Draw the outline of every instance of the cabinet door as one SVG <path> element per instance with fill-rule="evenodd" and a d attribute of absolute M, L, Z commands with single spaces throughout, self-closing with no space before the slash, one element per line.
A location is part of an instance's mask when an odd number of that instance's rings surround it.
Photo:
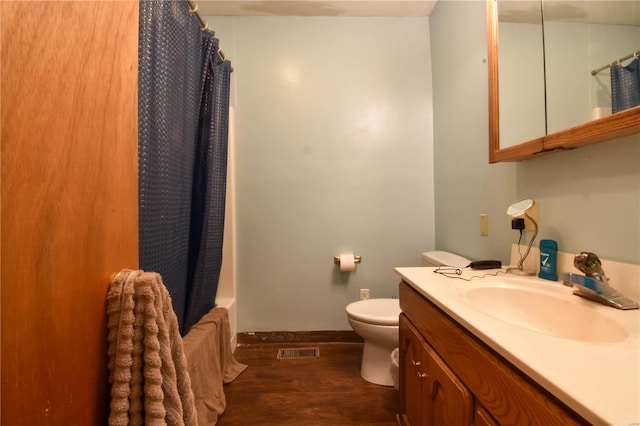
<path fill-rule="evenodd" d="M 484 407 L 477 403 L 476 400 L 476 405 L 474 413 L 474 426 L 499 426 L 499 424 L 487 411 Z"/>
<path fill-rule="evenodd" d="M 407 425 L 420 426 L 421 422 L 423 407 L 427 403 L 422 394 L 423 370 L 422 372 L 423 364 L 422 356 L 423 352 L 422 345 L 423 340 L 418 333 L 410 324 L 404 315 L 400 315 L 400 322 L 400 412 L 400 416 L 403 425 Z"/>
<path fill-rule="evenodd" d="M 401 418 L 404 425 L 421 426 L 467 426 L 471 424 L 473 405 L 473 400 L 471 394 L 444 362 L 426 342 L 405 316 L 401 314 L 400 323 L 400 400 Z"/>
<path fill-rule="evenodd" d="M 472 396 L 468 390 L 430 346 L 425 343 L 424 348 L 424 358 L 426 366 L 426 380 L 424 392 L 428 400 L 427 409 L 424 415 L 424 425 L 471 425 L 473 402 Z"/>

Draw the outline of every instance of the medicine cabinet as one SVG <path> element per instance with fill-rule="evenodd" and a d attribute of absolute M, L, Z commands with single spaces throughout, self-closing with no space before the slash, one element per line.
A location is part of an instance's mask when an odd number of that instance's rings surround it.
<path fill-rule="evenodd" d="M 610 110 L 609 64 L 624 58 L 623 53 L 640 52 L 640 0 L 626 1 L 599 0 L 586 2 L 545 0 L 519 1 L 487 0 L 488 75 L 489 79 L 489 162 L 518 161 L 537 157 L 561 150 L 571 149 L 640 133 L 640 105 L 612 114 Z M 603 32 L 608 39 L 618 40 L 603 48 L 603 41 L 598 38 Z M 585 57 L 598 49 L 609 59 Z M 621 23 L 615 12 L 619 6 L 621 15 L 626 21 Z M 561 76 L 558 71 L 570 72 L 570 76 Z M 599 17 L 599 22 L 592 20 L 590 16 Z M 599 67 L 604 69 L 592 75 Z"/>

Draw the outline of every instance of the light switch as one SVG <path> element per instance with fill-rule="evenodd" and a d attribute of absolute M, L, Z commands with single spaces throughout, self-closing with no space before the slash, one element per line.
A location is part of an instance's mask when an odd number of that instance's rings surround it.
<path fill-rule="evenodd" d="M 488 220 L 488 215 L 486 214 L 480 214 L 480 235 L 483 236 L 488 236 L 488 228 L 489 227 Z"/>

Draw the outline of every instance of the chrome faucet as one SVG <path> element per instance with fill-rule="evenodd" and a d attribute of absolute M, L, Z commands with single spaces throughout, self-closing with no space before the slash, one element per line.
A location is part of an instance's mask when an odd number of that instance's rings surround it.
<path fill-rule="evenodd" d="M 560 280 L 566 285 L 574 288 L 574 294 L 620 309 L 639 309 L 638 303 L 626 297 L 609 285 L 609 280 L 603 270 L 600 260 L 596 254 L 587 252 L 581 252 L 574 257 L 574 266 L 579 270 L 585 274 L 585 276 L 572 273 L 564 272 L 559 275 Z"/>

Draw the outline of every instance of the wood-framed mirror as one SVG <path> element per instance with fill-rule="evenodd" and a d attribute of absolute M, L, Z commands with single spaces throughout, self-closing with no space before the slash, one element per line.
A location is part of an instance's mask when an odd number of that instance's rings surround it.
<path fill-rule="evenodd" d="M 505 130 L 505 126 L 522 127 L 522 121 L 511 123 L 506 120 L 510 117 L 500 117 L 500 73 L 498 0 L 487 0 L 487 19 L 489 106 L 489 163 L 504 161 L 519 161 L 533 158 L 561 150 L 571 149 L 640 133 L 640 105 L 619 112 L 601 117 L 590 117 L 584 122 L 556 132 L 552 126 L 547 133 L 547 102 L 549 87 L 546 75 L 542 84 L 536 81 L 528 81 L 529 87 L 545 87 L 542 96 L 544 100 L 544 128 L 540 130 L 539 136 L 526 137 L 513 144 L 501 144 L 501 137 Z M 544 16 L 544 3 L 551 0 L 536 0 L 540 5 L 541 17 Z M 517 102 L 508 103 L 509 108 L 518 107 Z M 530 55 L 534 49 L 527 47 L 524 51 Z M 544 46 L 544 30 L 541 34 L 541 46 Z M 527 115 L 541 115 L 538 111 Z M 554 6 L 558 8 L 558 1 L 554 1 Z M 545 61 L 543 57 L 541 62 L 545 68 Z M 544 28 L 544 19 L 540 25 Z M 519 104 L 524 105 L 525 99 Z M 501 133 L 501 118 L 503 129 Z M 640 42 L 637 49 L 640 50 Z M 546 74 L 546 68 L 542 74 Z"/>

